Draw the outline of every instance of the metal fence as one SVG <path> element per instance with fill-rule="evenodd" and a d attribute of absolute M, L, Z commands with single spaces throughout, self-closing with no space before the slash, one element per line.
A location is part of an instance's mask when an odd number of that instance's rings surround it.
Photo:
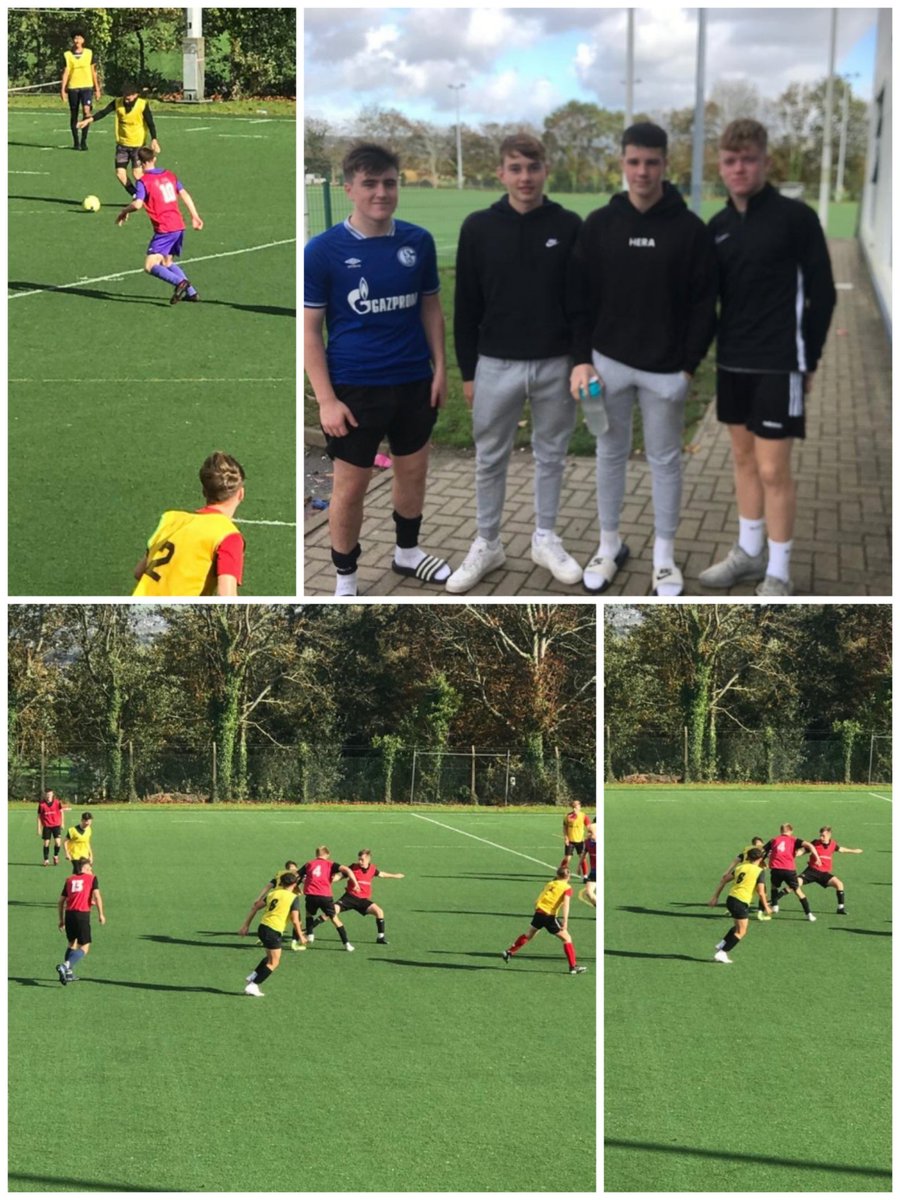
<path fill-rule="evenodd" d="M 10 755 L 7 793 L 10 800 L 35 799 L 48 787 L 76 803 L 107 801 L 203 803 L 230 800 L 258 802 L 315 803 L 319 802 L 500 805 L 567 804 L 577 798 L 588 808 L 596 803 L 596 764 L 553 751 L 542 761 L 511 749 L 500 751 L 439 751 L 416 747 L 402 748 L 392 759 L 380 751 L 322 744 L 293 747 L 252 746 L 225 765 L 216 743 L 200 751 L 181 748 L 146 749 L 133 742 L 116 749 L 82 745 L 57 752 L 48 750 L 28 758 Z"/>
<path fill-rule="evenodd" d="M 677 736 L 662 737 L 643 735 L 615 738 L 607 731 L 605 746 L 605 777 L 610 782 L 646 777 L 689 782 L 707 781 L 772 783 L 795 782 L 851 783 L 886 783 L 892 778 L 891 735 L 865 732 L 854 739 L 848 761 L 846 743 L 834 737 L 815 738 L 748 731 L 719 737 L 712 761 L 707 761 L 699 773 L 690 771 L 687 729 Z"/>

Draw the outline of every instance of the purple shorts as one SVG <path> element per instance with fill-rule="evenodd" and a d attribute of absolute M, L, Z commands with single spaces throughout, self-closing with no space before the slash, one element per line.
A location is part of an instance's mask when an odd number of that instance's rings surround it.
<path fill-rule="evenodd" d="M 172 232 L 154 234 L 147 248 L 147 254 L 160 254 L 164 256 L 180 256 L 182 251 L 184 230 Z"/>

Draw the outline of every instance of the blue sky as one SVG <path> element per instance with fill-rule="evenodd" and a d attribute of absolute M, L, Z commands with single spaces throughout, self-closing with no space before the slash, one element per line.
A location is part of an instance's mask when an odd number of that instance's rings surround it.
<path fill-rule="evenodd" d="M 305 46 L 305 112 L 339 125 L 367 104 L 398 108 L 410 117 L 447 125 L 455 120 L 456 95 L 448 84 L 465 82 L 460 98 L 462 119 L 471 126 L 493 120 L 528 120 L 539 126 L 552 109 L 574 99 L 620 109 L 624 105 L 625 9 L 592 7 L 450 8 L 420 6 L 407 8 L 307 8 L 304 12 Z M 707 9 L 707 95 L 715 94 L 716 83 L 733 88 L 752 83 L 762 99 L 772 99 L 791 82 L 812 83 L 826 74 L 830 9 L 736 8 Z M 635 9 L 635 109 L 657 112 L 693 104 L 697 9 Z M 870 99 L 877 9 L 839 9 L 837 72 L 858 72 L 852 88 L 861 98 Z"/>

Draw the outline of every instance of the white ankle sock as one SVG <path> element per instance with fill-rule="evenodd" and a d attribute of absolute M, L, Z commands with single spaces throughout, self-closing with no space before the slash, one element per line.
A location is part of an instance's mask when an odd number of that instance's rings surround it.
<path fill-rule="evenodd" d="M 790 561 L 792 546 L 792 540 L 782 543 L 768 539 L 768 559 L 767 574 L 786 582 L 790 582 Z"/>
<path fill-rule="evenodd" d="M 750 519 L 739 517 L 739 546 L 747 554 L 752 557 L 756 557 L 762 552 L 765 541 L 764 531 L 765 527 L 765 519 Z"/>
<path fill-rule="evenodd" d="M 428 556 L 418 545 L 411 548 L 402 548 L 395 545 L 394 560 L 398 566 L 414 569 Z M 448 567 L 444 567 L 434 575 L 434 582 L 444 582 L 451 573 Z"/>
<path fill-rule="evenodd" d="M 601 557 L 615 558 L 621 549 L 622 543 L 620 535 L 618 530 L 609 531 L 601 529 L 599 552 Z"/>
<path fill-rule="evenodd" d="M 674 566 L 674 539 L 666 539 L 657 536 L 654 541 L 653 556 L 653 565 L 656 569 L 664 567 L 669 567 Z"/>
<path fill-rule="evenodd" d="M 336 581 L 335 596 L 356 596 L 358 591 L 358 571 L 353 571 L 352 573 L 343 575 L 339 574 L 336 575 Z"/>

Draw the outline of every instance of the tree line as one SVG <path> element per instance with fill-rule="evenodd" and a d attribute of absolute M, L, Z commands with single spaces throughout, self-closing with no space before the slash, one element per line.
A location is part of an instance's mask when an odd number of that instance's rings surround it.
<path fill-rule="evenodd" d="M 181 74 L 174 78 L 159 67 L 160 56 L 181 52 L 186 29 L 184 8 L 126 7 L 57 10 L 12 8 L 8 12 L 8 87 L 23 87 L 61 78 L 64 51 L 71 48 L 71 31 L 81 28 L 99 66 L 105 94 L 116 95 L 125 79 L 132 79 L 143 89 L 161 96 L 181 90 Z M 294 96 L 296 92 L 296 9 L 239 7 L 235 8 L 203 8 L 203 34 L 205 41 L 205 91 L 229 99 L 262 95 Z"/>
<path fill-rule="evenodd" d="M 507 135 L 523 128 L 542 139 L 548 152 L 550 192 L 614 192 L 623 186 L 618 160 L 625 116 L 622 111 L 580 101 L 571 101 L 548 114 L 540 127 L 520 122 L 487 122 L 476 126 L 460 123 L 464 180 L 467 186 L 495 187 L 500 144 Z M 741 116 L 762 120 L 769 132 L 773 183 L 800 182 L 810 190 L 818 187 L 824 135 L 826 79 L 813 84 L 791 84 L 774 100 L 763 99 L 755 85 L 739 81 L 720 81 L 715 85 L 705 106 L 704 180 L 723 196 L 717 173 L 717 140 L 728 122 Z M 367 106 L 341 125 L 310 117 L 305 120 L 305 171 L 340 183 L 339 165 L 350 144 L 361 139 L 386 143 L 400 155 L 406 182 L 427 186 L 456 185 L 456 124 L 441 125 L 408 117 L 396 107 Z M 846 91 L 847 127 L 844 189 L 850 197 L 859 198 L 863 188 L 868 131 L 868 105 L 853 95 L 850 83 L 837 77 L 834 88 L 832 163 L 838 163 L 842 107 Z M 690 190 L 694 107 L 635 114 L 634 120 L 654 120 L 669 134 L 669 179 L 684 191 Z"/>
<path fill-rule="evenodd" d="M 437 770 L 440 753 L 457 749 L 510 750 L 541 779 L 560 754 L 577 760 L 592 773 L 595 760 L 596 627 L 593 608 L 544 604 L 483 606 L 171 606 L 156 611 L 136 606 L 16 605 L 9 612 L 9 758 L 11 779 L 26 779 L 43 755 L 81 756 L 103 775 L 93 785 L 110 798 L 128 799 L 142 763 L 206 757 L 211 743 L 216 745 L 217 798 L 254 799 L 253 760 L 264 751 L 293 766 L 275 799 L 331 799 L 331 795 L 303 795 L 311 779 L 336 779 L 347 756 L 376 753 L 388 774 L 403 750 L 414 747 L 431 752 L 426 769 Z"/>
<path fill-rule="evenodd" d="M 890 734 L 892 701 L 891 609 L 889 605 L 757 606 L 734 604 L 618 608 L 607 616 L 604 644 L 604 719 L 608 733 L 608 773 L 615 776 L 645 755 L 645 770 L 653 771 L 653 763 L 646 760 L 647 747 L 679 746 L 686 737 L 685 776 L 692 781 L 747 777 L 809 779 L 809 758 L 818 740 L 837 743 L 841 759 L 839 778 L 858 777 L 853 755 L 868 749 L 869 734 Z"/>

